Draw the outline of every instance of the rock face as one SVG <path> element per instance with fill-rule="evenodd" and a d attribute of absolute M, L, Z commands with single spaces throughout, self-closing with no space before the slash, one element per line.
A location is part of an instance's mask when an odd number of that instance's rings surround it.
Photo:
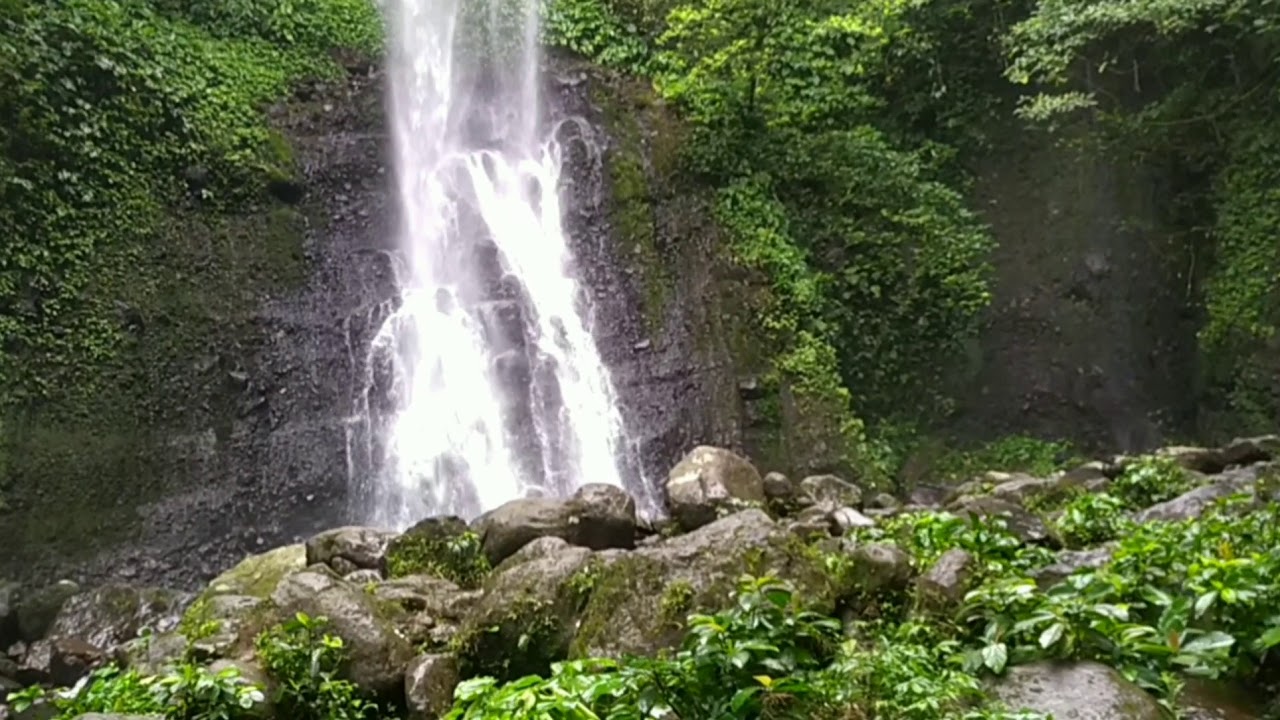
<path fill-rule="evenodd" d="M 1091 662 L 1064 663 L 1038 662 L 1009 668 L 1005 676 L 991 685 L 992 695 L 1012 710 L 1027 709 L 1048 714 L 1054 717 L 1081 720 L 1160 720 L 1163 716 L 1162 709 L 1153 697 L 1128 681 L 1117 671 L 1107 666 Z"/>
<path fill-rule="evenodd" d="M 296 96 L 273 113 L 273 123 L 290 145 L 305 195 L 293 205 L 263 197 L 256 208 L 241 215 L 215 218 L 181 209 L 164 218 L 164 258 L 143 258 L 139 273 L 160 279 L 161 306 L 134 306 L 146 335 L 127 339 L 143 354 L 115 398 L 100 398 L 83 420 L 61 423 L 57 407 L 5 427 L 6 497 L 14 509 L 0 520 L 0 574 L 32 584 L 64 576 L 90 584 L 119 581 L 194 587 L 252 552 L 297 540 L 341 523 L 347 509 L 347 460 L 360 464 L 360 445 L 348 445 L 348 422 L 365 377 L 363 354 L 395 289 L 390 259 L 382 252 L 394 221 L 385 171 L 386 134 L 380 76 L 361 68 L 348 79 L 316 86 L 306 98 Z M 103 298 L 132 308 L 134 298 Z"/>
<path fill-rule="evenodd" d="M 699 445 L 671 470 L 666 481 L 666 487 L 669 509 L 674 519 L 686 530 L 694 530 L 715 520 L 718 512 L 735 510 L 744 505 L 753 503 L 762 505 L 765 501 L 763 481 L 755 467 L 745 459 L 727 450 Z"/>

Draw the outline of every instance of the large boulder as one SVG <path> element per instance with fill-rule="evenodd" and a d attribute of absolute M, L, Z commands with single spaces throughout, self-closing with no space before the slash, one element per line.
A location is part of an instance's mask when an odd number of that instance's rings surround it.
<path fill-rule="evenodd" d="M 63 580 L 29 593 L 25 593 L 20 597 L 16 610 L 18 632 L 21 640 L 30 643 L 45 637 L 65 602 L 80 591 L 79 585 L 72 581 Z"/>
<path fill-rule="evenodd" d="M 827 474 L 811 476 L 804 478 L 799 485 L 800 494 L 806 504 L 829 504 L 839 507 L 858 508 L 862 506 L 862 492 L 859 487 L 836 476 Z"/>
<path fill-rule="evenodd" d="M 943 553 L 935 562 L 916 582 L 916 598 L 918 608 L 929 611 L 943 611 L 959 605 L 970 588 L 977 567 L 974 557 L 964 549 L 954 548 Z"/>
<path fill-rule="evenodd" d="M 36 641 L 29 646 L 18 668 L 17 679 L 25 685 L 42 684 L 51 684 L 64 687 L 71 686 L 105 661 L 107 656 L 100 648 L 76 637 L 55 637 Z"/>
<path fill-rule="evenodd" d="M 344 575 L 360 570 L 380 570 L 384 565 L 384 558 L 388 544 L 398 533 L 369 527 L 347 526 L 326 531 L 310 538 L 305 544 L 307 565 L 319 563 L 327 564 L 337 572 Z"/>
<path fill-rule="evenodd" d="M 1052 541 L 1049 529 L 1039 517 L 1018 504 L 990 496 L 967 496 L 959 499 L 951 508 L 952 512 L 962 517 L 986 519 L 999 518 L 1005 522 L 1009 531 L 1026 543 L 1043 543 Z"/>
<path fill-rule="evenodd" d="M 1082 570 L 1099 568 L 1111 561 L 1117 544 L 1113 542 L 1093 548 L 1081 550 L 1066 550 L 1058 552 L 1055 562 L 1031 572 L 1031 576 L 1036 580 L 1038 586 L 1044 589 L 1050 588 L 1070 576 Z"/>
<path fill-rule="evenodd" d="M 576 520 L 575 529 L 566 540 L 570 543 L 595 550 L 634 547 L 637 530 L 636 502 L 625 490 L 616 486 L 599 483 L 592 483 L 583 486 L 571 497 L 569 503 L 573 507 Z"/>
<path fill-rule="evenodd" d="M 122 644 L 132 640 L 145 628 L 157 633 L 167 632 L 177 627 L 183 612 L 192 599 L 192 594 L 161 588 L 149 588 L 118 584 L 112 584 L 74 595 L 63 603 L 49 631 L 51 637 L 77 638 L 104 651 L 109 651 Z"/>
<path fill-rule="evenodd" d="M 571 651 L 573 657 L 600 656 L 618 657 L 627 654 L 648 654 L 677 645 L 683 635 L 687 615 L 692 612 L 711 612 L 725 608 L 742 574 L 771 575 L 795 584 L 801 597 L 825 610 L 832 610 L 837 599 L 851 592 L 823 571 L 819 554 L 758 509 L 750 509 L 719 519 L 692 532 L 615 556 L 596 570 L 597 576 Z"/>
<path fill-rule="evenodd" d="M 372 586 L 373 595 L 385 606 L 394 606 L 404 612 L 396 614 L 395 622 L 402 635 L 414 645 L 433 649 L 444 648 L 456 634 L 467 614 L 483 595 L 483 591 L 463 589 L 443 578 L 415 575 L 381 582 Z"/>
<path fill-rule="evenodd" d="M 344 676 L 363 689 L 384 697 L 397 698 L 403 693 L 405 669 L 414 655 L 413 648 L 396 630 L 386 610 L 368 593 L 328 574 L 309 570 L 290 575 L 281 581 L 272 595 L 272 601 L 285 618 L 301 612 L 311 617 L 324 617 L 328 619 L 327 631 L 342 638 L 347 654 L 343 668 Z"/>
<path fill-rule="evenodd" d="M 454 691 L 460 681 L 460 674 L 456 658 L 448 654 L 428 654 L 417 657 L 409 667 L 406 673 L 405 694 L 409 720 L 437 720 L 445 715 L 452 707 Z"/>
<path fill-rule="evenodd" d="M 210 582 L 202 597 L 217 595 L 240 595 L 265 599 L 270 597 L 281 580 L 288 575 L 306 568 L 306 548 L 302 543 L 276 548 L 266 552 L 248 557 Z"/>
<path fill-rule="evenodd" d="M 480 517 L 475 524 L 486 556 L 491 564 L 497 565 L 534 539 L 545 537 L 556 537 L 574 545 L 596 550 L 634 547 L 637 530 L 636 506 L 633 498 L 620 488 L 605 484 L 589 484 L 582 487 L 568 500 L 541 498 L 518 499 L 504 504 Z"/>
<path fill-rule="evenodd" d="M 1126 679 L 1116 669 L 1094 662 L 1064 662 L 1043 661 L 1010 667 L 1005 675 L 992 683 L 990 689 L 992 696 L 1011 710 L 1031 710 L 1059 718 L 1072 718 L 1076 720 L 1161 720 L 1164 716 L 1161 707 L 1153 697 Z"/>
<path fill-rule="evenodd" d="M 1221 449 L 1223 460 L 1228 466 L 1235 465 L 1246 465 L 1259 462 L 1264 462 L 1280 458 L 1280 436 L 1274 435 L 1267 435 L 1248 438 L 1239 438 L 1234 440 Z"/>
<path fill-rule="evenodd" d="M 1217 449 L 1184 446 L 1161 448 L 1155 451 L 1155 455 L 1159 457 L 1165 457 L 1173 459 L 1176 463 L 1185 469 L 1206 474 L 1215 474 L 1220 472 L 1227 466 L 1227 459 L 1223 452 Z"/>
<path fill-rule="evenodd" d="M 570 545 L 560 538 L 543 537 L 530 542 L 503 563 L 485 582 L 483 596 L 468 616 L 451 644 L 458 656 L 464 676 L 489 675 L 508 679 L 528 674 L 546 674 L 552 663 L 565 657 L 577 629 L 585 594 L 589 589 L 591 550 Z"/>
<path fill-rule="evenodd" d="M 1238 493 L 1252 493 L 1258 476 L 1258 465 L 1225 472 L 1217 477 L 1215 482 L 1196 488 L 1170 500 L 1152 506 L 1140 512 L 1135 516 L 1135 520 L 1140 523 L 1158 520 L 1168 522 L 1181 521 L 1199 517 L 1209 508 L 1222 499 Z"/>
<path fill-rule="evenodd" d="M 666 492 L 671 515 L 685 531 L 694 530 L 715 521 L 718 515 L 752 505 L 762 506 L 766 499 L 761 475 L 750 462 L 728 450 L 707 446 L 699 446 L 686 455 L 670 472 L 666 482 Z"/>
<path fill-rule="evenodd" d="M 219 594 L 204 596 L 190 606 L 184 616 L 177 634 L 203 659 L 240 657 L 251 653 L 254 642 L 258 634 L 276 620 L 276 614 L 269 599 L 245 595 Z M 158 659 L 152 656 L 151 661 Z"/>

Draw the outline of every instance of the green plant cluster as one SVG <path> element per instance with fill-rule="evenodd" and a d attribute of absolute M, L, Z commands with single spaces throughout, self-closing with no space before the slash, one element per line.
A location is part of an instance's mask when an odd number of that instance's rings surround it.
<path fill-rule="evenodd" d="M 945 512 L 925 511 L 898 515 L 877 528 L 853 530 L 845 542 L 896 543 L 923 572 L 948 550 L 965 550 L 974 560 L 971 589 L 952 613 L 918 615 L 909 596 L 881 598 L 877 618 L 838 622 L 809 612 L 787 585 L 767 578 L 744 578 L 733 605 L 719 614 L 690 616 L 689 632 L 678 652 L 652 659 L 582 660 L 558 664 L 549 678 L 530 676 L 503 685 L 487 677 L 467 681 L 459 689 L 450 720 L 490 718 L 636 719 L 666 712 L 691 720 L 718 718 L 1033 718 L 1037 715 L 991 705 L 983 693 L 983 675 L 1004 673 L 1009 666 L 1046 658 L 1095 660 L 1114 667 L 1172 709 L 1188 676 L 1250 682 L 1265 670 L 1280 636 L 1280 504 L 1243 496 L 1222 499 L 1198 518 L 1174 522 L 1126 523 L 1109 561 L 1049 585 L 1035 579 L 1056 557 L 1048 548 L 1024 544 L 998 519 L 962 519 Z M 1112 515 L 1126 505 L 1118 496 L 1100 495 L 1094 504 Z M 1111 538 L 1085 528 L 1076 536 L 1082 546 Z"/>
<path fill-rule="evenodd" d="M 388 549 L 386 560 L 388 577 L 395 578 L 418 574 L 429 575 L 449 580 L 465 588 L 477 587 L 490 572 L 491 566 L 483 551 L 479 534 L 468 530 L 455 535 L 410 532 L 397 539 Z"/>
<path fill-rule="evenodd" d="M 163 281 L 154 259 L 172 251 L 163 246 L 165 217 L 179 207 L 231 212 L 266 197 L 268 185 L 296 173 L 287 145 L 267 124 L 264 106 L 283 97 L 294 82 L 308 76 L 334 77 L 341 70 L 328 54 L 335 47 L 370 54 L 380 45 L 381 27 L 376 8 L 362 0 L 274 0 L 267 2 L 174 2 L 170 0 L 11 0 L 0 5 L 0 111 L 7 119 L 0 131 L 0 311 L 0 402 L 7 404 L 92 394 L 104 380 L 102 369 L 126 348 L 133 319 L 120 303 L 149 297 Z"/>
<path fill-rule="evenodd" d="M 468 720 L 553 718 L 557 720 L 633 720 L 671 715 L 689 720 L 720 718 L 824 718 L 875 717 L 988 720 L 1031 716 L 1006 714 L 994 708 L 985 708 L 977 678 L 947 666 L 944 657 L 950 646 L 935 644 L 922 628 L 913 638 L 899 628 L 896 637 L 878 637 L 867 643 L 841 641 L 839 621 L 804 610 L 790 587 L 768 577 L 742 579 L 732 608 L 714 615 L 692 615 L 683 645 L 672 655 L 655 659 L 589 660 L 559 663 L 549 678 L 530 676 L 500 686 L 491 677 L 466 680 L 457 691 L 457 703 L 446 720 Z"/>
<path fill-rule="evenodd" d="M 345 654 L 341 638 L 323 632 L 327 620 L 300 614 L 262 633 L 256 641 L 257 657 L 276 684 L 270 699 L 265 688 L 244 678 L 234 665 L 215 672 L 186 658 L 159 675 L 145 675 L 111 665 L 93 671 L 70 689 L 51 691 L 37 685 L 8 695 L 7 700 L 19 715 L 36 705 L 48 705 L 41 717 L 69 720 L 91 712 L 136 716 L 155 715 L 174 720 L 245 720 L 262 717 L 264 703 L 269 703 L 280 716 L 302 720 L 376 720 L 385 716 L 383 710 L 349 681 L 336 678 Z"/>
<path fill-rule="evenodd" d="M 933 469 L 936 476 L 947 481 L 967 481 L 986 471 L 1021 472 L 1044 478 L 1078 459 L 1069 442 L 1049 440 L 1023 435 L 1007 435 L 973 449 L 950 449 L 933 463 Z"/>

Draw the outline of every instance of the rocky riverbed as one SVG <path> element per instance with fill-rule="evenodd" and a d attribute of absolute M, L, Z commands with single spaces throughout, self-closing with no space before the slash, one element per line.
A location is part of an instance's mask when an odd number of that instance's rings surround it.
<path fill-rule="evenodd" d="M 950 549 L 926 567 L 892 542 L 867 542 L 865 531 L 904 513 L 933 510 L 976 519 L 1002 518 L 1019 542 L 1054 553 L 1054 561 L 1035 571 L 1046 585 L 1109 561 L 1114 543 L 1083 547 L 1063 541 L 1059 511 L 1044 511 L 1052 497 L 1104 493 L 1136 460 L 1125 456 L 1094 462 L 1046 477 L 990 472 L 954 489 L 919 490 L 905 498 L 866 493 L 856 484 L 829 474 L 793 479 L 775 472 L 763 476 L 745 459 L 725 449 L 698 446 L 670 471 L 665 488 L 670 519 L 650 524 L 637 518 L 634 500 L 617 487 L 589 484 L 567 499 L 526 499 L 509 502 L 468 524 L 457 518 L 428 518 L 402 533 L 348 525 L 244 559 L 196 592 L 114 583 L 88 588 L 66 581 L 39 588 L 0 583 L 0 694 L 32 685 L 71 686 L 96 667 L 113 663 L 154 674 L 183 659 L 219 668 L 236 667 L 244 678 L 270 684 L 254 648 L 262 631 L 298 615 L 328 619 L 327 631 L 341 638 L 347 655 L 341 674 L 362 690 L 417 720 L 441 717 L 451 706 L 454 688 L 462 679 L 486 674 L 503 679 L 547 673 L 553 663 L 569 658 L 653 655 L 680 643 L 688 614 L 723 609 L 742 574 L 769 575 L 790 583 L 808 607 L 850 622 L 877 610 L 878 597 L 906 597 L 917 614 L 943 613 L 956 609 L 973 585 L 975 557 L 963 549 Z M 1169 522 L 1195 518 L 1220 499 L 1235 495 L 1246 513 L 1272 502 L 1280 437 L 1240 440 L 1220 448 L 1166 448 L 1155 453 L 1189 477 L 1187 492 L 1132 513 L 1133 520 Z M 1158 703 L 1114 669 L 1096 662 L 1043 662 L 1017 665 L 993 683 L 992 694 L 1014 706 L 1102 720 L 1161 717 Z M 1184 694 L 1193 717 L 1257 717 L 1206 692 Z M 15 714 L 0 704 L 0 719 Z"/>

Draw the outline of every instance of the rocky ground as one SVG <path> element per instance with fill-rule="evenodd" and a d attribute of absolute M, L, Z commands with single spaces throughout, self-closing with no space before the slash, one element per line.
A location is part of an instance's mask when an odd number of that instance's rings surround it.
<path fill-rule="evenodd" d="M 1046 477 L 991 472 L 956 488 L 918 491 L 908 498 L 865 494 L 857 485 L 828 474 L 793 480 L 775 472 L 762 477 L 748 461 L 722 448 L 697 447 L 669 473 L 665 488 L 670 519 L 654 524 L 638 521 L 633 498 L 613 486 L 587 485 L 570 498 L 513 500 L 468 524 L 456 518 L 429 518 L 401 534 L 367 527 L 341 527 L 243 560 L 196 593 L 123 584 L 86 588 L 67 581 L 39 588 L 0 583 L 0 692 L 32 685 L 71 686 L 95 668 L 112 662 L 150 674 L 190 659 L 216 669 L 236 666 L 242 677 L 271 685 L 254 645 L 263 630 L 299 616 L 328 618 L 327 631 L 342 638 L 346 658 L 341 675 L 362 690 L 418 720 L 443 716 L 461 679 L 484 674 L 506 679 L 548 671 L 552 663 L 568 658 L 652 655 L 680 643 L 688 613 L 722 609 L 742 574 L 770 575 L 790 583 L 808 606 L 851 623 L 887 593 L 908 598 L 917 613 L 947 612 L 960 604 L 973 583 L 974 558 L 963 549 L 947 550 L 926 567 L 892 542 L 868 541 L 868 532 L 904 513 L 932 510 L 981 519 L 1001 517 L 1021 543 L 1054 553 L 1053 561 L 1036 570 L 1037 582 L 1048 584 L 1108 561 L 1115 543 L 1078 543 L 1063 535 L 1062 510 L 1046 511 L 1048 498 L 1104 493 L 1136 460 L 1124 457 L 1091 463 Z M 1160 717 L 1156 700 L 1109 667 L 1095 662 L 1041 662 L 1016 665 L 994 682 L 992 694 L 1010 706 L 1100 720 Z M 1157 453 L 1190 477 L 1187 492 L 1131 514 L 1136 521 L 1194 519 L 1222 497 L 1247 495 L 1252 508 L 1269 502 L 1280 437 L 1239 440 L 1224 448 L 1166 448 Z M 1194 693 L 1184 703 L 1218 704 L 1208 709 L 1189 706 L 1192 717 L 1259 717 Z M 19 714 L 0 703 L 0 718 L 34 718 L 39 706 Z"/>

